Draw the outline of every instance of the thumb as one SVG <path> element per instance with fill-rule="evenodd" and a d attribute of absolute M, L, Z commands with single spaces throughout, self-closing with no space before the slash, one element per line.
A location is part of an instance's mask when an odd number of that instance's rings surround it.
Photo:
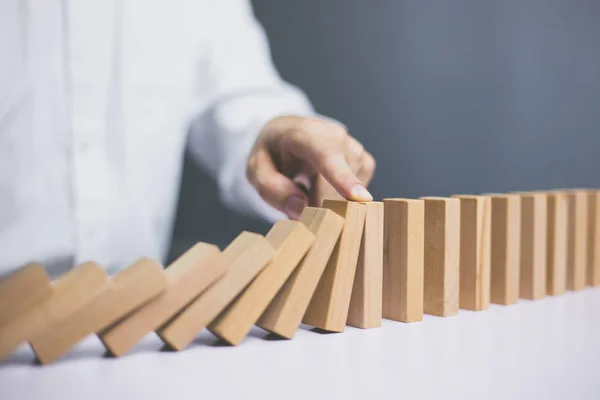
<path fill-rule="evenodd" d="M 253 154 L 248 163 L 247 174 L 248 179 L 255 188 L 264 201 L 278 210 L 283 212 L 291 219 L 298 219 L 304 208 L 308 203 L 308 199 L 305 193 L 295 184 L 293 180 L 282 174 L 278 171 L 267 151 L 263 149 L 259 149 Z"/>

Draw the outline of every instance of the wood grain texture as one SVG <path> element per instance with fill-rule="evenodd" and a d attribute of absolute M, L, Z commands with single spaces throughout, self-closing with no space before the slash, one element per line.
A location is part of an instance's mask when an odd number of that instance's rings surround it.
<path fill-rule="evenodd" d="M 128 352 L 148 333 L 157 329 L 175 315 L 198 296 L 225 273 L 226 264 L 220 254 L 219 248 L 211 244 L 199 242 L 182 255 L 167 267 L 164 272 L 167 282 L 167 286 L 164 292 L 130 315 L 100 333 L 99 337 L 110 352 L 115 356 L 119 356 Z"/>
<path fill-rule="evenodd" d="M 383 301 L 382 310 L 384 318 L 404 322 L 414 322 L 421 321 L 423 317 L 424 257 L 424 201 L 409 199 L 384 199 L 384 245 L 383 268 Z"/>
<path fill-rule="evenodd" d="M 457 315 L 459 307 L 459 267 L 460 245 L 460 201 L 455 198 L 423 197 L 424 205 L 424 313 L 444 317 Z"/>
<path fill-rule="evenodd" d="M 75 313 L 47 327 L 29 340 L 31 345 L 41 363 L 46 364 L 54 361 L 66 353 L 76 344 L 87 336 L 101 331 L 157 296 L 166 289 L 167 283 L 161 265 L 153 260 L 143 258 L 126 269 L 121 271 L 110 281 L 106 290 Z"/>
<path fill-rule="evenodd" d="M 546 294 L 547 245 L 548 197 L 546 193 L 540 192 L 532 192 L 528 193 L 519 193 L 521 205 L 521 238 L 520 261 L 520 297 L 526 299 L 534 300 L 543 298 Z"/>
<path fill-rule="evenodd" d="M 519 297 L 520 269 L 521 211 L 520 196 L 516 194 L 492 194 L 491 198 L 492 228 L 491 239 L 491 279 L 490 302 L 497 304 L 508 305 L 517 303 Z"/>
<path fill-rule="evenodd" d="M 560 295 L 564 293 L 566 289 L 567 248 L 567 235 L 568 203 L 566 194 L 562 192 L 548 192 L 547 244 L 547 259 L 546 282 L 546 288 L 547 294 L 554 295 Z"/>
<path fill-rule="evenodd" d="M 491 198 L 484 196 L 455 195 L 460 201 L 461 212 L 460 232 L 460 263 L 459 306 L 463 309 L 478 311 L 488 309 L 490 301 L 491 255 Z"/>
<path fill-rule="evenodd" d="M 590 190 L 588 193 L 588 263 L 587 275 L 586 276 L 588 285 L 593 286 L 600 286 L 600 191 L 596 190 Z"/>
<path fill-rule="evenodd" d="M 96 298 L 107 289 L 109 281 L 105 272 L 98 264 L 91 262 L 87 262 L 73 269 L 53 283 L 53 292 L 51 296 L 37 303 L 28 311 L 11 320 L 11 323 L 0 327 L 0 360 L 4 358 L 24 342 L 31 339 L 49 327 L 57 324 L 84 309 Z"/>
<path fill-rule="evenodd" d="M 9 323 L 14 318 L 26 312 L 39 302 L 48 297 L 52 294 L 52 288 L 49 275 L 41 265 L 37 264 L 29 264 L 20 268 L 11 274 L 4 277 L 0 280 L 0 326 Z"/>
<path fill-rule="evenodd" d="M 281 220 L 276 222 L 265 237 L 271 244 L 275 250 L 271 261 L 258 275 L 235 301 L 214 321 L 210 324 L 209 329 L 214 335 L 232 345 L 237 345 L 241 342 L 268 306 L 278 292 L 306 254 L 316 238 L 305 225 L 297 221 Z"/>
<path fill-rule="evenodd" d="M 306 207 L 303 212 L 299 221 L 307 227 L 315 236 L 315 240 L 307 254 L 262 315 L 257 324 L 261 328 L 285 338 L 291 339 L 300 325 L 307 308 L 340 235 L 344 224 L 344 219 L 329 209 Z"/>
<path fill-rule="evenodd" d="M 585 190 L 567 190 L 568 212 L 567 224 L 568 228 L 567 239 L 567 289 L 572 290 L 582 290 L 586 284 L 588 243 L 587 245 L 588 233 L 587 225 L 588 221 L 588 195 Z"/>
<path fill-rule="evenodd" d="M 365 329 L 380 327 L 382 322 L 383 261 L 384 219 L 384 206 L 382 202 L 364 203 L 366 209 L 364 226 L 355 275 L 347 321 L 347 325 Z"/>
<path fill-rule="evenodd" d="M 324 200 L 323 207 L 331 210 L 345 219 L 343 230 L 309 305 L 303 319 L 303 323 L 325 330 L 335 332 L 342 332 L 346 324 L 356 268 L 365 219 L 365 205 L 358 203 L 334 200 Z"/>
<path fill-rule="evenodd" d="M 182 350 L 230 304 L 248 285 L 271 260 L 274 254 L 274 249 L 268 240 L 261 235 L 249 232 L 243 232 L 220 254 L 226 264 L 226 273 L 203 293 L 176 316 L 157 330 L 157 334 L 172 348 L 176 350 Z"/>

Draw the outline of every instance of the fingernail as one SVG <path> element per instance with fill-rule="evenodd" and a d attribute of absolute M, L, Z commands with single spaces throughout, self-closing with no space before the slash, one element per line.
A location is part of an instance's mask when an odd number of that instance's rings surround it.
<path fill-rule="evenodd" d="M 307 200 L 299 196 L 294 195 L 289 198 L 284 208 L 284 213 L 291 219 L 298 220 L 304 208 L 307 204 Z"/>
<path fill-rule="evenodd" d="M 357 184 L 352 188 L 350 194 L 351 192 L 352 199 L 350 200 L 361 201 L 372 201 L 373 197 L 367 190 L 364 186 Z"/>

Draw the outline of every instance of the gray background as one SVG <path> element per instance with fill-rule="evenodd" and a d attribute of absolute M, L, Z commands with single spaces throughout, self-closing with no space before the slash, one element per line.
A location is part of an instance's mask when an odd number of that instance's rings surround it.
<path fill-rule="evenodd" d="M 370 188 L 376 198 L 508 191 L 566 187 L 600 187 L 600 0 L 485 1 L 481 0 L 426 1 L 382 0 L 314 0 L 292 1 L 254 0 L 255 12 L 268 33 L 275 62 L 284 78 L 305 90 L 319 112 L 341 120 L 377 159 L 378 170 Z M 177 255 L 199 239 L 224 246 L 243 229 L 264 232 L 268 226 L 224 209 L 217 198 L 215 184 L 190 163 L 186 161 L 179 210 L 171 256 Z"/>

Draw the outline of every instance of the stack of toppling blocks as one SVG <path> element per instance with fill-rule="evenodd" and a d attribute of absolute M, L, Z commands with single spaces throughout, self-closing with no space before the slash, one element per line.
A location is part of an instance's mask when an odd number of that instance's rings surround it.
<path fill-rule="evenodd" d="M 420 322 L 424 313 L 442 317 L 457 315 L 459 309 L 486 310 L 490 303 L 510 305 L 522 298 L 532 300 L 600 284 L 600 191 L 580 189 L 411 199 L 386 199 L 382 202 L 360 203 L 325 199 L 322 208 L 306 207 L 299 221 L 279 220 L 265 236 L 243 231 L 224 251 L 207 243 L 198 243 L 166 268 L 145 257 L 113 277 L 108 277 L 102 267 L 93 262 L 84 263 L 53 282 L 41 265 L 29 264 L 0 281 L 0 360 L 28 341 L 42 364 L 58 359 L 89 334 L 96 334 L 110 353 L 118 357 L 130 351 L 147 334 L 154 331 L 171 349 L 182 350 L 205 328 L 230 345 L 239 345 L 254 325 L 290 340 L 302 323 L 330 332 L 342 332 L 346 325 L 362 328 L 380 327 L 382 318 L 405 322 Z"/>

